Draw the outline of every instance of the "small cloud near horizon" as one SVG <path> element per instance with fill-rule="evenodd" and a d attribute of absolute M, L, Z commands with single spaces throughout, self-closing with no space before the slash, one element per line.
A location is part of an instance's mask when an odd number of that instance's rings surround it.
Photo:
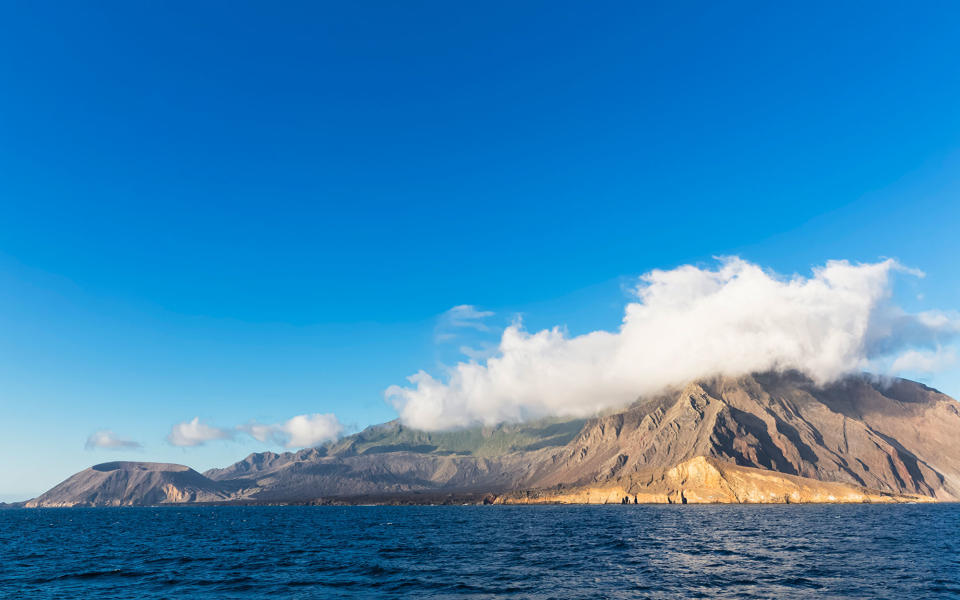
<path fill-rule="evenodd" d="M 85 449 L 90 450 L 98 448 L 121 449 L 131 450 L 143 448 L 141 443 L 135 441 L 119 438 L 113 431 L 104 429 L 96 431 L 87 438 L 85 445 Z"/>

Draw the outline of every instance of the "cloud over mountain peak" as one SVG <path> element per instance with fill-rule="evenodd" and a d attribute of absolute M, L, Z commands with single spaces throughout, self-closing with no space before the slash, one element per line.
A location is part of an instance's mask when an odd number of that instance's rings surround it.
<path fill-rule="evenodd" d="M 517 323 L 504 329 L 496 354 L 484 361 L 458 362 L 444 382 L 422 371 L 410 377 L 410 386 L 391 386 L 385 394 L 408 426 L 432 430 L 551 416 L 585 416 L 627 404 L 638 397 L 695 379 L 716 375 L 737 375 L 760 371 L 797 369 L 822 384 L 862 369 L 888 371 L 898 364 L 940 365 L 943 345 L 960 333 L 960 318 L 943 312 L 908 313 L 890 301 L 894 272 L 923 276 L 891 259 L 858 265 L 842 259 L 814 268 L 810 277 L 786 277 L 736 257 L 727 257 L 711 269 L 687 265 L 668 270 L 654 270 L 642 276 L 635 289 L 636 301 L 627 304 L 619 331 L 596 331 L 570 338 L 560 327 L 531 333 Z"/>

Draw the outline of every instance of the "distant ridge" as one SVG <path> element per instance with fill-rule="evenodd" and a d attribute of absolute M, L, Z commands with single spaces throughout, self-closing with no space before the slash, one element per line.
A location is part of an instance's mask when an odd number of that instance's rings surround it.
<path fill-rule="evenodd" d="M 210 502 L 227 500 L 231 497 L 230 486 L 215 482 L 188 467 L 176 464 L 137 462 L 108 462 L 91 467 L 74 475 L 44 494 L 25 503 L 25 507 L 117 506 L 148 505 L 171 503 Z"/>
<path fill-rule="evenodd" d="M 453 496 L 489 502 L 831 502 L 948 501 L 960 499 L 960 403 L 917 382 L 898 379 L 883 382 L 868 376 L 851 377 L 822 388 L 797 373 L 765 373 L 748 376 L 705 379 L 639 402 L 617 413 L 585 420 L 555 420 L 444 432 L 413 431 L 396 421 L 372 427 L 332 444 L 291 453 L 255 453 L 233 465 L 201 474 L 183 466 L 146 463 L 107 463 L 79 472 L 26 506 L 108 506 L 221 502 L 244 503 L 434 502 Z"/>

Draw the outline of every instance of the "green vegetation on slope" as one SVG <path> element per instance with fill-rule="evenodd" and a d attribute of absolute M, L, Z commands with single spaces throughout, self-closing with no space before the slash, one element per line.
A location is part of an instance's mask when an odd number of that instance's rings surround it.
<path fill-rule="evenodd" d="M 521 424 L 503 424 L 492 427 L 477 427 L 450 431 L 426 432 L 405 427 L 397 420 L 367 428 L 361 432 L 343 439 L 327 448 L 330 454 L 343 454 L 347 453 L 368 454 L 398 451 L 438 454 L 451 454 L 483 457 L 496 456 L 519 451 L 529 451 L 549 447 L 563 446 L 572 440 L 581 430 L 586 421 L 582 419 L 570 420 L 550 419 Z"/>

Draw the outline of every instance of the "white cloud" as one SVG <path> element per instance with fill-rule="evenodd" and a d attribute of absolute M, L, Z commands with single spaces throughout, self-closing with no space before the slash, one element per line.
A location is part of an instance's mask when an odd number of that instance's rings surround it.
<path fill-rule="evenodd" d="M 246 432 L 258 441 L 280 445 L 290 448 L 299 448 L 316 446 L 326 442 L 336 440 L 342 433 L 344 428 L 333 413 L 321 414 L 299 415 L 279 424 L 260 424 L 254 422 L 237 428 Z"/>
<path fill-rule="evenodd" d="M 477 309 L 474 305 L 457 305 L 446 311 L 438 318 L 434 334 L 435 341 L 439 343 L 450 341 L 457 338 L 463 330 L 472 330 L 478 332 L 488 332 L 492 330 L 484 321 L 496 313 Z"/>
<path fill-rule="evenodd" d="M 444 314 L 443 319 L 447 325 L 454 327 L 475 329 L 481 331 L 489 331 L 489 328 L 483 321 L 487 318 L 494 316 L 495 312 L 478 310 L 474 305 L 459 305 L 451 308 Z"/>
<path fill-rule="evenodd" d="M 934 350 L 908 350 L 895 358 L 888 371 L 895 374 L 912 373 L 929 374 L 944 370 L 956 362 L 956 352 L 951 348 L 938 348 Z"/>
<path fill-rule="evenodd" d="M 86 449 L 102 448 L 121 449 L 137 449 L 143 447 L 140 443 L 135 441 L 127 440 L 120 438 L 110 430 L 98 430 L 89 436 L 85 444 Z"/>
<path fill-rule="evenodd" d="M 918 349 L 938 347 L 960 332 L 960 317 L 937 312 L 910 314 L 890 303 L 892 272 L 901 271 L 922 277 L 920 272 L 905 269 L 892 259 L 864 265 L 835 260 L 814 269 L 811 277 L 783 277 L 738 258 L 724 258 L 714 270 L 689 266 L 646 273 L 635 290 L 637 301 L 627 305 L 621 327 L 617 332 L 600 331 L 569 338 L 559 327 L 530 334 L 517 323 L 503 331 L 497 354 L 484 361 L 459 362 L 442 381 L 422 371 L 410 377 L 411 387 L 391 386 L 385 394 L 408 426 L 429 430 L 521 420 L 546 416 L 586 416 L 695 379 L 718 374 L 738 375 L 757 371 L 798 369 L 822 384 L 848 373 L 895 362 L 897 357 Z"/>
<path fill-rule="evenodd" d="M 195 446 L 202 445 L 209 441 L 227 439 L 232 438 L 233 434 L 230 430 L 223 429 L 211 426 L 200 422 L 198 416 L 190 421 L 179 423 L 174 425 L 167 437 L 167 441 L 174 446 L 190 447 Z"/>
<path fill-rule="evenodd" d="M 246 425 L 242 425 L 237 427 L 238 430 L 245 432 L 258 441 L 266 443 L 269 442 L 273 442 L 278 430 L 278 425 L 268 425 L 252 422 Z M 283 442 L 276 442 L 281 444 Z"/>

